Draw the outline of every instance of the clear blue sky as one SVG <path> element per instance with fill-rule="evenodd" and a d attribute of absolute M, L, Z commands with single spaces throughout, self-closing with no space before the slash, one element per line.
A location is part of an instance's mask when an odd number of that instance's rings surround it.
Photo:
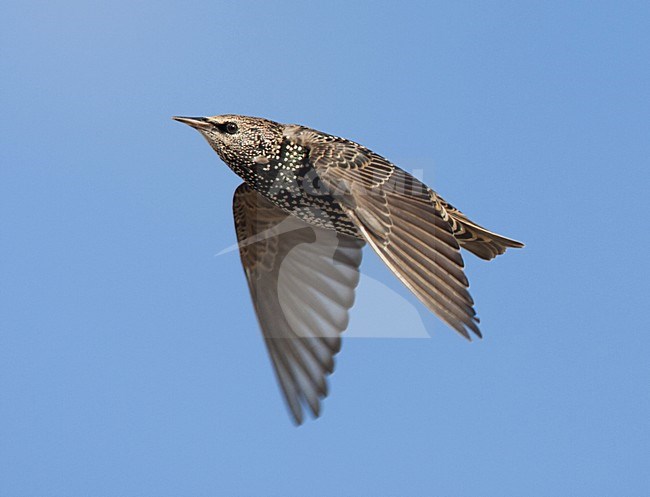
<path fill-rule="evenodd" d="M 650 338 L 648 322 L 648 186 L 650 182 L 650 8 L 646 2 L 391 2 L 366 4 L 283 2 L 23 2 L 3 2 L 0 35 L 2 85 L 0 131 L 0 497 L 353 496 L 646 496 L 650 490 Z M 169 116 L 239 113 L 304 124 L 359 141 L 409 170 L 420 169 L 427 183 L 482 223 L 528 244 L 488 264 L 467 256 L 468 271 L 485 338 L 469 344 L 428 314 L 367 250 L 357 312 L 352 313 L 351 332 L 363 334 L 372 311 L 397 324 L 404 306 L 418 314 L 431 339 L 347 339 L 340 353 L 322 418 L 296 429 L 289 421 L 267 358 L 236 253 L 214 256 L 235 241 L 230 201 L 239 179 L 222 164 L 197 133 L 171 120 Z M 400 297 L 374 302 L 371 281 Z"/>

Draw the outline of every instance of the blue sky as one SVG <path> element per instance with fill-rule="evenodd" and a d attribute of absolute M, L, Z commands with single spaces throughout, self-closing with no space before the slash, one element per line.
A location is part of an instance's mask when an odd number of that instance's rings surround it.
<path fill-rule="evenodd" d="M 1 24 L 0 307 L 0 493 L 1 497 L 54 496 L 453 496 L 646 495 L 650 486 L 650 349 L 647 324 L 650 154 L 650 9 L 646 2 L 397 2 L 308 4 L 299 2 L 27 2 L 4 2 Z M 321 417 L 296 429 L 290 422 L 273 377 L 236 253 L 214 256 L 235 241 L 230 202 L 238 180 L 195 132 L 171 120 L 169 116 L 238 113 L 303 124 L 359 141 L 409 170 L 421 170 L 426 182 L 482 224 L 528 243 L 488 264 L 466 255 L 467 270 L 485 338 L 469 344 L 443 325 L 402 288 L 369 250 L 365 254 L 358 309 L 352 312 L 350 333 L 363 334 L 375 319 L 389 326 L 424 326 L 431 339 L 346 339 Z"/>

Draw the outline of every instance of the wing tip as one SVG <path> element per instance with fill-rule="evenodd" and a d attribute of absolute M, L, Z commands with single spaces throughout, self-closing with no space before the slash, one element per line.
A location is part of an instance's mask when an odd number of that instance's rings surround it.
<path fill-rule="evenodd" d="M 311 416 L 314 420 L 319 419 L 322 413 L 322 401 L 326 396 L 326 394 L 315 399 L 310 400 L 303 397 L 300 402 L 299 400 L 296 407 L 286 404 L 290 415 L 291 423 L 297 428 L 305 424 L 305 416 L 303 411 L 306 407 L 311 414 Z"/>

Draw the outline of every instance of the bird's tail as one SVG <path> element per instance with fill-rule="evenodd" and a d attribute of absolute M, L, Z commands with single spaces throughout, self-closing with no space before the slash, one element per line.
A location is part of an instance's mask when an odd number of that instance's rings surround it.
<path fill-rule="evenodd" d="M 504 253 L 507 248 L 522 248 L 525 244 L 503 236 L 493 232 L 477 224 L 470 220 L 461 212 L 440 198 L 436 198 L 443 206 L 448 215 L 448 219 L 452 225 L 454 235 L 461 247 L 471 252 L 482 259 L 490 260 Z"/>

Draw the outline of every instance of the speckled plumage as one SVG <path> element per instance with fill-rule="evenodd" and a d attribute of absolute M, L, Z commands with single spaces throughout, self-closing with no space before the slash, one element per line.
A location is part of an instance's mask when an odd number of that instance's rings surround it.
<path fill-rule="evenodd" d="M 235 192 L 233 208 L 242 261 L 259 321 L 284 396 L 296 422 L 302 422 L 302 407 L 305 403 L 316 417 L 320 411 L 320 401 L 326 394 L 326 377 L 333 369 L 333 358 L 340 348 L 340 334 L 347 327 L 349 310 L 353 303 L 362 247 L 367 242 L 400 280 L 432 311 L 455 330 L 469 339 L 469 331 L 481 337 L 459 247 L 487 260 L 523 244 L 494 233 L 473 222 L 426 185 L 382 157 L 357 143 L 298 125 L 284 125 L 265 119 L 234 115 L 223 115 L 205 118 L 173 118 L 197 129 L 230 168 L 245 181 Z"/>

